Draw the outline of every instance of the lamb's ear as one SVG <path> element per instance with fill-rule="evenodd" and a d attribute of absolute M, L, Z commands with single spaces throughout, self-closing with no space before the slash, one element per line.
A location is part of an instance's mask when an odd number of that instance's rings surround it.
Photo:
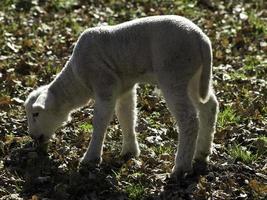
<path fill-rule="evenodd" d="M 49 109 L 51 106 L 53 102 L 53 98 L 54 99 L 52 94 L 51 93 L 47 91 L 48 92 L 44 92 L 40 94 L 32 106 L 32 108 L 38 110 L 38 109 L 40 110 Z"/>

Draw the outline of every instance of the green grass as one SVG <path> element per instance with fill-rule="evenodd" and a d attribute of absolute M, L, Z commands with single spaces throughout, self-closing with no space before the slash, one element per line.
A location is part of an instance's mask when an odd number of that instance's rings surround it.
<path fill-rule="evenodd" d="M 61 68 L 59 66 L 55 66 L 51 63 L 50 63 L 46 66 L 45 71 L 47 75 L 54 74 L 58 74 L 60 72 Z"/>
<path fill-rule="evenodd" d="M 246 74 L 245 75 L 244 71 L 236 71 L 232 73 L 229 73 L 229 74 L 231 78 L 231 80 L 247 80 L 248 78 Z"/>
<path fill-rule="evenodd" d="M 140 184 L 131 184 L 127 186 L 125 190 L 129 197 L 129 199 L 133 200 L 137 200 L 144 199 L 141 197 L 143 197 L 145 192 L 145 188 Z"/>
<path fill-rule="evenodd" d="M 257 139 L 264 142 L 266 145 L 267 143 L 267 136 L 261 135 L 257 138 Z"/>
<path fill-rule="evenodd" d="M 92 132 L 93 128 L 93 125 L 89 123 L 84 123 L 79 125 L 79 129 L 83 132 Z"/>
<path fill-rule="evenodd" d="M 240 120 L 240 116 L 238 116 L 235 110 L 229 106 L 227 106 L 223 111 L 219 112 L 218 119 L 218 123 L 217 121 L 218 127 L 223 128 L 225 128 L 227 125 L 234 124 L 238 123 Z"/>
<path fill-rule="evenodd" d="M 237 161 L 238 160 L 246 164 L 251 164 L 252 162 L 257 160 L 258 158 L 258 154 L 254 154 L 245 147 L 238 144 L 236 144 L 228 151 L 230 156 L 235 160 Z"/>
<path fill-rule="evenodd" d="M 55 0 L 53 1 L 52 2 L 54 7 L 59 10 L 60 9 L 67 9 L 72 8 L 70 7 L 76 4 L 77 4 L 77 0 Z"/>
<path fill-rule="evenodd" d="M 255 13 L 254 11 L 250 13 L 248 17 L 248 20 L 251 25 L 255 28 L 258 34 L 262 33 L 265 34 L 267 33 L 267 26 L 266 24 L 261 18 L 257 17 L 257 13 Z"/>
<path fill-rule="evenodd" d="M 259 135 L 261 136 L 258 136 L 256 140 L 254 141 L 253 145 L 257 148 L 257 152 L 259 157 L 266 157 L 267 151 L 267 137 L 263 135 Z"/>
<path fill-rule="evenodd" d="M 158 155 L 167 154 L 172 155 L 174 154 L 175 146 L 169 146 L 163 145 L 165 146 L 155 146 L 151 147 L 156 154 Z"/>
<path fill-rule="evenodd" d="M 58 185 L 66 186 L 66 193 L 70 195 L 69 199 L 75 199 L 81 190 L 85 198 L 95 194 L 100 199 L 110 199 L 116 194 L 120 200 L 127 195 L 127 199 L 159 199 L 163 196 L 157 196 L 164 190 L 168 197 L 176 196 L 172 199 L 187 198 L 208 199 L 210 194 L 227 194 L 230 199 L 234 199 L 237 193 L 243 194 L 252 199 L 257 199 L 255 189 L 251 188 L 249 184 L 243 185 L 244 180 L 251 182 L 251 177 L 260 184 L 262 179 L 254 174 L 263 172 L 267 150 L 267 138 L 264 131 L 264 127 L 267 122 L 267 111 L 265 93 L 267 59 L 264 44 L 267 26 L 264 16 L 264 0 L 236 1 L 214 1 L 216 12 L 209 9 L 198 0 L 188 0 L 166 1 L 162 0 L 128 1 L 123 0 L 111 1 L 57 0 L 40 1 L 36 0 L 1 0 L 0 7 L 0 71 L 1 80 L 0 89 L 0 116 L 1 132 L 4 136 L 4 140 L 0 142 L 0 176 L 7 184 L 0 188 L 0 197 L 5 196 L 12 198 L 38 199 L 55 197 L 55 192 L 65 195 L 65 191 L 55 191 Z M 156 98 L 154 86 L 148 85 L 140 85 L 138 92 L 138 116 L 143 120 L 137 128 L 140 133 L 138 138 L 142 152 L 140 158 L 124 163 L 115 159 L 120 150 L 121 134 L 114 122 L 110 124 L 104 149 L 104 160 L 99 177 L 95 180 L 81 179 L 80 174 L 76 173 L 78 162 L 86 148 L 91 137 L 92 128 L 91 117 L 87 121 L 79 111 L 70 124 L 63 128 L 50 145 L 49 152 L 51 159 L 50 167 L 35 173 L 28 173 L 25 166 L 33 167 L 38 161 L 27 159 L 28 153 L 23 151 L 31 146 L 32 139 L 27 136 L 25 109 L 21 104 L 11 100 L 15 98 L 26 99 L 30 91 L 40 85 L 49 83 L 64 65 L 71 53 L 78 36 L 85 28 L 108 24 L 113 25 L 144 16 L 159 15 L 174 14 L 184 16 L 194 21 L 210 38 L 215 52 L 214 61 L 214 79 L 218 100 L 222 102 L 218 120 L 218 133 L 216 142 L 220 146 L 226 146 L 231 148 L 217 148 L 213 153 L 213 162 L 215 167 L 221 163 L 227 163 L 221 169 L 212 171 L 214 179 L 212 189 L 205 183 L 206 175 L 195 189 L 189 182 L 190 191 L 186 191 L 182 188 L 172 187 L 169 191 L 166 181 L 162 177 L 166 172 L 170 172 L 172 167 L 177 144 L 177 130 L 175 126 L 175 120 L 170 114 L 165 106 L 164 98 Z M 48 175 L 52 178 L 50 182 L 35 188 L 36 178 Z M 229 173 L 233 174 L 231 181 L 233 187 L 229 188 L 223 180 Z M 244 173 L 239 165 L 246 163 L 254 170 Z M 248 19 L 239 21 L 240 13 L 246 14 Z M 11 159 L 11 167 L 6 167 L 5 158 Z M 229 158 L 238 161 L 238 164 L 228 163 Z M 68 166 L 58 171 L 58 164 Z M 22 156 L 15 154 L 22 149 Z M 159 137 L 150 141 L 147 137 Z M 221 57 L 216 55 L 217 51 L 222 53 Z M 81 181 L 73 185 L 78 177 Z M 73 127 L 77 130 L 72 137 Z M 19 175 L 12 171 L 18 169 Z M 229 157 L 221 156 L 226 152 Z M 107 178 L 111 173 L 112 179 Z M 61 136 L 66 132 L 66 137 Z M 64 153 L 63 157 L 58 154 Z"/>
<path fill-rule="evenodd" d="M 243 65 L 241 68 L 233 70 L 229 72 L 228 73 L 231 79 L 231 81 L 242 80 L 248 80 L 252 78 L 259 77 L 260 77 L 266 73 L 266 65 L 265 61 L 259 59 L 258 57 L 254 56 L 246 56 L 243 60 Z"/>

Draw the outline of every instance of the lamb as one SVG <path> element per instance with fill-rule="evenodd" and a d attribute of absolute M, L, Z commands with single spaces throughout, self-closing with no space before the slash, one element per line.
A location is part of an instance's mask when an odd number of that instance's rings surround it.
<path fill-rule="evenodd" d="M 70 58 L 63 69 L 51 83 L 41 87 L 30 93 L 25 103 L 26 112 L 28 120 L 29 134 L 37 140 L 48 141 L 59 126 L 67 120 L 71 111 L 87 104 L 90 99 L 95 99 L 92 137 L 88 148 L 81 160 L 81 164 L 100 164 L 106 130 L 115 109 L 123 134 L 121 156 L 129 155 L 136 156 L 140 154 L 135 128 L 136 124 L 136 84 L 141 83 L 156 84 L 161 90 L 171 113 L 176 120 L 179 130 L 179 142 L 172 173 L 172 177 L 182 177 L 186 174 L 191 172 L 193 163 L 207 163 L 210 155 L 218 110 L 218 103 L 212 87 L 212 49 L 210 40 L 194 23 L 183 17 L 171 15 L 169 16 L 156 16 L 137 19 L 117 25 L 89 28 L 82 33 L 77 42 Z"/>

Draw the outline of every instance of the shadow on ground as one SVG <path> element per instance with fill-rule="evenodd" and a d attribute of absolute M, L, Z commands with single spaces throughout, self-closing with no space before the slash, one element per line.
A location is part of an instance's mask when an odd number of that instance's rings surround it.
<path fill-rule="evenodd" d="M 104 163 L 99 167 L 91 169 L 82 168 L 77 172 L 78 162 L 74 164 L 72 168 L 67 168 L 61 163 L 55 161 L 56 159 L 46 153 L 41 151 L 37 151 L 34 148 L 25 146 L 25 147 L 12 151 L 8 159 L 5 160 L 5 168 L 9 170 L 10 172 L 20 176 L 23 181 L 22 188 L 20 196 L 26 199 L 31 199 L 35 200 L 40 199 L 67 199 L 74 200 L 78 199 L 85 200 L 96 200 L 100 199 L 111 200 L 135 199 L 130 197 L 122 189 L 122 185 L 117 181 L 116 176 L 117 173 L 123 165 L 123 161 L 112 161 L 109 163 Z M 196 176 L 192 176 L 179 183 L 172 180 L 166 180 L 166 184 L 162 190 L 156 194 L 144 194 L 143 199 L 149 200 L 162 199 L 193 199 L 193 188 L 197 187 L 198 178 Z"/>

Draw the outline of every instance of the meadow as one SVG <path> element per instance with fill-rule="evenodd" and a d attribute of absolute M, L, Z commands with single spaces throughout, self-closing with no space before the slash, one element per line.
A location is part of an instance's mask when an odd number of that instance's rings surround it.
<path fill-rule="evenodd" d="M 148 199 L 225 199 L 264 199 L 267 195 L 267 48 L 267 3 L 263 0 L 243 0 L 239 1 L 217 0 L 177 0 L 173 1 L 155 0 L 117 0 L 101 0 L 97 1 L 75 0 L 1 0 L 0 9 L 0 200 L 15 199 L 13 200 L 26 199 L 36 200 L 43 199 L 120 200 L 129 199 L 133 200 Z M 121 144 L 121 131 L 116 118 L 113 119 L 108 129 L 105 145 L 102 165 L 90 172 L 77 171 L 79 161 L 86 149 L 91 137 L 93 103 L 72 114 L 72 120 L 57 131 L 56 135 L 49 144 L 48 151 L 40 155 L 33 151 L 34 144 L 27 132 L 27 124 L 25 110 L 23 104 L 28 94 L 36 87 L 49 83 L 62 68 L 69 57 L 80 33 L 86 28 L 110 24 L 115 24 L 141 17 L 166 14 L 173 14 L 187 17 L 199 26 L 211 38 L 214 58 L 213 64 L 214 86 L 220 105 L 220 109 L 210 164 L 206 173 L 196 177 L 189 178 L 181 183 L 170 182 L 168 177 L 173 165 L 177 141 L 176 124 L 166 107 L 164 99 L 159 95 L 156 86 L 140 85 L 138 89 L 138 122 L 137 129 L 141 152 L 141 157 L 124 162 L 118 157 Z"/>

